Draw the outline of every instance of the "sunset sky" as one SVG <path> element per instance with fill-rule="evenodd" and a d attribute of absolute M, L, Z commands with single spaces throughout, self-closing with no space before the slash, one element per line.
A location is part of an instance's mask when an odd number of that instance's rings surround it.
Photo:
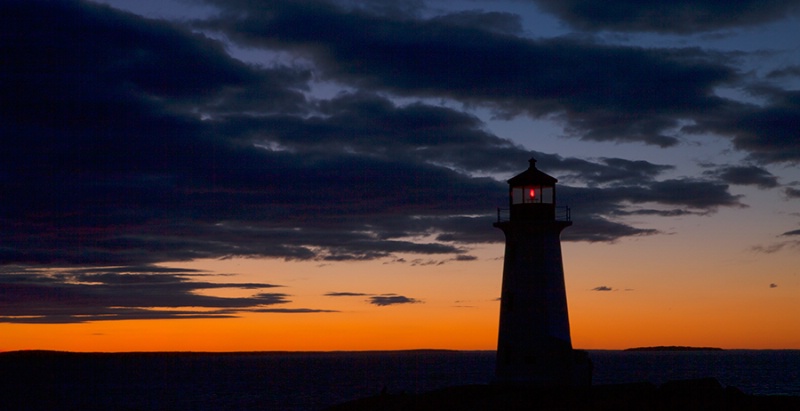
<path fill-rule="evenodd" d="M 561 235 L 573 346 L 589 350 L 656 345 L 692 345 L 731 348 L 800 348 L 800 14 L 800 0 L 755 1 L 431 0 L 156 0 L 0 1 L 0 139 L 0 351 L 27 349 L 86 351 L 242 351 L 259 350 L 494 349 L 496 344 L 504 237 L 493 225 L 497 207 L 507 206 L 507 179 L 526 169 L 532 156 L 542 170 L 558 179 L 558 203 L 571 206 L 573 225 Z"/>

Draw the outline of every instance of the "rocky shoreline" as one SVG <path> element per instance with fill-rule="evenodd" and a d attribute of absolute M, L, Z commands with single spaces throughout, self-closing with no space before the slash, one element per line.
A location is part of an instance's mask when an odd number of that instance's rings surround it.
<path fill-rule="evenodd" d="M 326 411 L 426 411 L 431 410 L 476 411 L 500 410 L 505 411 L 527 410 L 556 411 L 642 410 L 663 411 L 715 411 L 719 410 L 734 411 L 800 411 L 800 397 L 790 396 L 763 396 L 749 395 L 734 387 L 724 387 L 715 378 L 704 379 L 673 381 L 657 386 L 651 383 L 637 383 L 613 385 L 599 385 L 583 388 L 562 388 L 495 385 L 474 385 L 451 387 L 420 394 L 386 393 L 329 407 Z"/>

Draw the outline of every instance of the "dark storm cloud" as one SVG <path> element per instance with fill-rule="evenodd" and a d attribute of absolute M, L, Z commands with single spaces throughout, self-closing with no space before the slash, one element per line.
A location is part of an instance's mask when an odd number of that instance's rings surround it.
<path fill-rule="evenodd" d="M 455 203 L 473 213 L 494 181 L 473 179 L 440 167 L 423 166 L 400 160 L 404 150 L 389 152 L 383 158 L 326 151 L 331 145 L 299 144 L 299 152 L 275 152 L 253 146 L 262 138 L 235 134 L 248 123 L 227 113 L 247 109 L 281 118 L 259 126 L 262 134 L 279 133 L 289 110 L 306 103 L 296 90 L 304 87 L 305 74 L 287 68 L 255 69 L 229 58 L 217 43 L 161 22 L 153 22 L 97 6 L 63 2 L 42 3 L 4 2 L 5 34 L 11 61 L 2 67 L 5 78 L 14 80 L 4 86 L 2 135 L 5 146 L 0 170 L 4 235 L 0 254 L 6 262 L 53 263 L 146 263 L 168 260 L 237 255 L 269 256 L 296 259 L 320 258 L 333 260 L 376 258 L 395 252 L 430 253 L 458 253 L 459 249 L 441 244 L 424 244 L 378 235 L 369 217 L 417 211 L 445 214 Z M 476 136 L 516 151 L 510 144 L 483 132 Z M 302 124 L 303 134 L 314 135 L 312 120 Z M 252 89 L 264 93 L 259 101 L 252 101 Z M 406 122 L 423 121 L 412 112 Z M 462 115 L 453 121 L 477 122 Z M 358 127 L 345 130 L 360 136 Z M 109 41 L 83 41 L 89 38 L 103 38 Z M 319 141 L 327 139 L 320 130 Z"/>
<path fill-rule="evenodd" d="M 711 132 L 731 136 L 734 146 L 738 149 L 748 153 L 753 160 L 762 163 L 777 163 L 781 162 L 796 163 L 800 162 L 800 105 L 800 91 L 774 89 L 769 87 L 755 86 L 749 89 L 756 96 L 767 101 L 764 105 L 731 105 L 728 111 L 711 113 L 694 126 L 686 127 L 686 131 L 695 132 Z"/>
<path fill-rule="evenodd" d="M 284 116 L 255 117 L 249 116 L 228 116 L 215 123 L 219 134 L 254 140 L 268 147 L 317 156 L 322 154 L 355 155 L 386 159 L 396 159 L 445 165 L 458 170 L 473 172 L 508 172 L 519 168 L 519 164 L 510 160 L 530 154 L 519 147 L 484 130 L 482 122 L 474 116 L 450 109 L 417 103 L 400 107 L 388 99 L 371 93 L 360 92 L 352 94 L 345 94 L 318 103 L 319 114 L 310 117 Z"/>
<path fill-rule="evenodd" d="M 707 180 L 679 179 L 651 181 L 646 177 L 638 184 L 617 185 L 610 187 L 560 187 L 558 192 L 559 202 L 571 208 L 574 226 L 564 232 L 563 236 L 564 240 L 581 241 L 613 241 L 621 237 L 657 234 L 658 230 L 634 227 L 620 222 L 617 218 L 632 215 L 650 215 L 671 216 L 691 214 L 706 214 L 714 211 L 720 207 L 744 207 L 737 196 L 730 194 L 727 185 Z M 658 205 L 660 209 L 653 209 L 647 205 Z"/>
<path fill-rule="evenodd" d="M 752 185 L 764 189 L 778 187 L 778 178 L 765 169 L 757 166 L 748 165 L 746 166 L 725 166 L 713 171 L 706 172 L 707 175 L 715 175 L 721 180 L 730 184 L 743 185 Z"/>
<path fill-rule="evenodd" d="M 292 88 L 302 86 L 302 75 L 293 76 L 287 68 L 257 71 L 229 58 L 219 44 L 162 22 L 149 21 L 102 7 L 74 2 L 9 2 L 2 3 L 4 59 L 0 134 L 5 148 L 0 153 L 0 192 L 4 200 L 0 206 L 4 235 L 0 254 L 4 261 L 69 263 L 161 261 L 167 254 L 183 259 L 205 255 L 203 247 L 188 252 L 187 244 L 203 245 L 204 239 L 187 237 L 189 222 L 203 215 L 204 209 L 190 206 L 214 195 L 207 178 L 215 175 L 215 168 L 227 167 L 234 158 L 253 161 L 255 154 L 205 134 L 195 111 L 214 108 L 239 89 L 263 90 L 277 110 L 299 105 L 305 99 Z M 282 88 L 263 89 L 262 84 L 283 84 Z M 215 208 L 224 209 L 224 201 Z"/>
<path fill-rule="evenodd" d="M 196 23 L 201 27 L 222 31 L 235 41 L 251 46 L 301 51 L 312 58 L 324 77 L 367 89 L 382 89 L 405 95 L 444 97 L 493 107 L 508 114 L 525 112 L 535 116 L 555 115 L 567 122 L 574 133 L 587 140 L 641 141 L 661 146 L 675 145 L 679 141 L 667 132 L 677 126 L 679 117 L 720 109 L 723 101 L 713 95 L 712 88 L 735 77 L 734 71 L 717 62 L 719 58 L 694 50 L 653 50 L 608 46 L 563 39 L 531 40 L 471 26 L 447 24 L 444 17 L 427 20 L 409 18 L 395 19 L 362 12 L 345 11 L 326 2 L 272 2 L 255 7 L 247 2 L 225 1 L 217 5 L 228 12 L 217 19 Z"/>
<path fill-rule="evenodd" d="M 580 29 L 595 30 L 636 31 L 674 33 L 689 33 L 760 24 L 780 19 L 798 11 L 800 4 L 797 0 L 739 0 L 733 1 L 701 0 L 676 0 L 664 1 L 642 0 L 617 0 L 600 2 L 589 0 L 532 0 L 544 10 L 551 12 L 571 25 Z"/>
<path fill-rule="evenodd" d="M 766 78 L 771 79 L 781 78 L 786 77 L 793 77 L 800 78 L 800 65 L 792 65 L 779 69 L 770 71 L 766 76 Z"/>
<path fill-rule="evenodd" d="M 4 269 L 0 276 L 0 322 L 27 323 L 73 323 L 110 320 L 212 318 L 224 318 L 237 317 L 243 312 L 259 312 L 276 309 L 264 307 L 288 303 L 288 294 L 257 292 L 247 297 L 226 297 L 203 295 L 218 289 L 259 290 L 280 287 L 269 283 L 230 283 L 197 281 L 205 275 L 193 270 L 146 266 L 65 270 Z M 277 309 L 289 312 L 322 311 L 306 309 Z"/>
<path fill-rule="evenodd" d="M 654 215 L 667 217 L 685 215 L 703 215 L 713 212 L 720 207 L 746 207 L 740 201 L 740 196 L 733 195 L 729 192 L 728 185 L 709 180 L 677 179 L 653 181 L 645 176 L 639 184 L 627 184 L 592 187 L 575 187 L 565 186 L 559 187 L 558 196 L 560 204 L 569 205 L 574 225 L 562 233 L 562 239 L 569 241 L 614 241 L 623 237 L 661 234 L 659 230 L 633 226 L 624 222 L 623 217 L 631 215 Z M 651 208 L 655 205 L 660 208 Z"/>
<path fill-rule="evenodd" d="M 421 301 L 416 299 L 400 295 L 392 294 L 384 294 L 386 295 L 374 296 L 369 299 L 370 304 L 381 306 L 386 306 L 402 304 L 410 304 L 421 303 Z"/>
<path fill-rule="evenodd" d="M 431 19 L 436 23 L 444 25 L 448 25 L 459 26 L 467 28 L 477 28 L 492 32 L 511 34 L 518 34 L 522 32 L 522 22 L 520 16 L 514 14 L 498 12 L 488 12 L 473 10 L 468 10 L 445 15 Z"/>
<path fill-rule="evenodd" d="M 624 223 L 612 221 L 593 214 L 583 215 L 579 212 L 573 212 L 572 220 L 575 224 L 562 233 L 562 240 L 567 241 L 608 242 L 613 242 L 621 238 L 636 236 L 642 236 L 660 234 L 658 230 L 654 229 L 638 228 Z"/>
<path fill-rule="evenodd" d="M 744 104 L 718 96 L 715 90 L 721 86 L 747 88 L 747 77 L 733 67 L 735 57 L 696 48 L 666 49 L 613 46 L 568 38 L 528 39 L 511 34 L 514 30 L 497 30 L 498 21 L 512 22 L 511 17 L 478 12 L 460 13 L 423 19 L 413 13 L 397 14 L 375 13 L 365 9 L 343 8 L 326 1 L 256 3 L 226 0 L 213 2 L 224 12 L 214 19 L 195 22 L 198 27 L 219 31 L 242 45 L 295 52 L 311 60 L 320 78 L 336 81 L 358 89 L 381 90 L 404 96 L 453 99 L 468 104 L 493 108 L 501 115 L 529 114 L 563 121 L 567 134 L 586 140 L 627 142 L 636 141 L 664 147 L 680 144 L 679 132 L 713 132 L 732 138 L 736 147 L 749 153 L 759 162 L 798 162 L 797 111 L 791 95 L 777 95 L 765 106 Z M 755 9 L 720 6 L 741 14 L 741 18 L 726 17 L 726 13 L 713 14 L 734 24 L 758 20 L 759 13 L 772 18 L 793 7 L 791 2 L 773 2 Z M 676 10 L 690 11 L 686 2 L 659 6 L 668 12 Z M 711 13 L 712 3 L 700 3 L 695 10 Z M 635 10 L 654 10 L 652 4 L 630 5 Z"/>
<path fill-rule="evenodd" d="M 619 187 L 609 191 L 625 201 L 636 203 L 658 203 L 677 206 L 683 206 L 700 210 L 712 210 L 722 206 L 743 206 L 739 201 L 740 196 L 732 195 L 728 190 L 728 185 L 711 181 L 688 179 L 671 179 L 652 183 L 645 187 Z"/>
<path fill-rule="evenodd" d="M 558 200 L 573 206 L 576 225 L 565 238 L 578 241 L 613 241 L 623 237 L 658 233 L 624 223 L 623 216 L 655 210 L 666 216 L 685 211 L 699 213 L 739 204 L 725 186 L 708 181 L 658 179 L 672 166 L 613 158 L 586 160 L 528 151 L 487 131 L 478 118 L 457 110 L 420 103 L 401 105 L 375 93 L 355 90 L 329 99 L 309 100 L 303 95 L 312 76 L 308 68 L 250 66 L 229 57 L 221 44 L 168 22 L 148 20 L 101 6 L 77 2 L 7 2 L 0 4 L 0 31 L 7 58 L 1 67 L 0 132 L 4 148 L 0 153 L 0 259 L 5 263 L 65 265 L 149 265 L 157 262 L 238 256 L 337 261 L 374 259 L 410 253 L 421 255 L 413 264 L 470 260 L 469 244 L 502 241 L 502 234 L 491 228 L 497 206 L 507 206 L 507 185 L 485 175 L 510 177 L 525 168 L 525 159 L 536 155 L 545 170 L 563 178 Z M 726 70 L 704 63 L 690 64 L 637 50 L 617 49 L 559 41 L 538 43 L 470 28 L 481 16 L 474 14 L 426 22 L 407 16 L 372 34 L 376 51 L 348 30 L 377 30 L 384 21 L 363 12 L 346 13 L 334 8 L 294 8 L 293 4 L 268 3 L 272 21 L 254 11 L 253 41 L 307 47 L 333 77 L 359 84 L 384 84 L 389 88 L 430 95 L 484 99 L 503 105 L 515 99 L 589 114 L 604 98 L 588 82 L 573 90 L 547 52 L 583 67 L 599 66 L 581 59 L 584 52 L 609 63 L 626 54 L 643 73 L 647 64 L 666 63 L 661 75 L 687 79 L 668 100 L 700 95 Z M 506 41 L 511 49 L 540 55 L 541 75 L 553 77 L 554 84 L 529 76 L 531 67 L 497 69 L 490 54 L 485 62 L 471 65 L 461 53 L 479 46 L 500 54 Z M 434 49 L 453 39 L 456 55 L 451 63 L 416 53 L 417 62 L 403 60 L 390 75 L 385 46 L 403 44 L 406 33 L 413 46 L 429 37 Z M 331 26 L 327 36 L 288 23 L 306 17 Z M 654 102 L 624 103 L 611 97 L 602 107 L 637 110 Z M 493 75 L 506 75 L 523 83 L 510 86 Z M 136 277 L 112 277 L 108 270 L 103 281 L 132 280 Z M 596 78 L 598 73 L 583 73 L 576 84 Z M 704 99 L 700 105 L 686 101 L 685 108 L 716 104 Z M 565 87 L 570 96 L 560 96 L 552 87 Z M 351 64 L 370 66 L 346 74 Z M 507 21 L 506 16 L 488 16 L 486 21 Z M 338 31 L 343 43 L 328 44 Z M 426 73 L 432 77 L 410 87 Z M 428 34 L 413 38 L 416 28 Z M 458 63 L 464 72 L 448 69 Z M 518 95 L 529 86 L 531 95 Z M 347 18 L 363 25 L 347 25 Z"/>
<path fill-rule="evenodd" d="M 617 158 L 601 158 L 595 161 L 591 161 L 575 158 L 564 158 L 560 156 L 543 153 L 534 153 L 536 159 L 547 165 L 548 170 L 559 171 L 559 181 L 584 183 L 594 186 L 607 184 L 611 185 L 642 184 L 653 181 L 662 173 L 673 170 L 675 166 L 656 164 L 641 160 L 635 161 Z"/>

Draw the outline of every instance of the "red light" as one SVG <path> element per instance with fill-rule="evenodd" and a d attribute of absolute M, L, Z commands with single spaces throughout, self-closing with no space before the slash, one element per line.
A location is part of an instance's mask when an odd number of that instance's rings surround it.
<path fill-rule="evenodd" d="M 535 191 L 534 189 L 530 189 L 529 193 L 529 197 L 532 198 L 536 197 L 535 196 Z"/>

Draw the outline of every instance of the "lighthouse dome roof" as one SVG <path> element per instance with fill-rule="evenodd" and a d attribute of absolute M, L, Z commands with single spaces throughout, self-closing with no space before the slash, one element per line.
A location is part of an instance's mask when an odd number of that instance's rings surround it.
<path fill-rule="evenodd" d="M 513 186 L 536 185 L 553 185 L 559 180 L 541 171 L 536 168 L 536 160 L 532 157 L 529 161 L 529 168 L 523 172 L 507 180 L 508 184 Z"/>

